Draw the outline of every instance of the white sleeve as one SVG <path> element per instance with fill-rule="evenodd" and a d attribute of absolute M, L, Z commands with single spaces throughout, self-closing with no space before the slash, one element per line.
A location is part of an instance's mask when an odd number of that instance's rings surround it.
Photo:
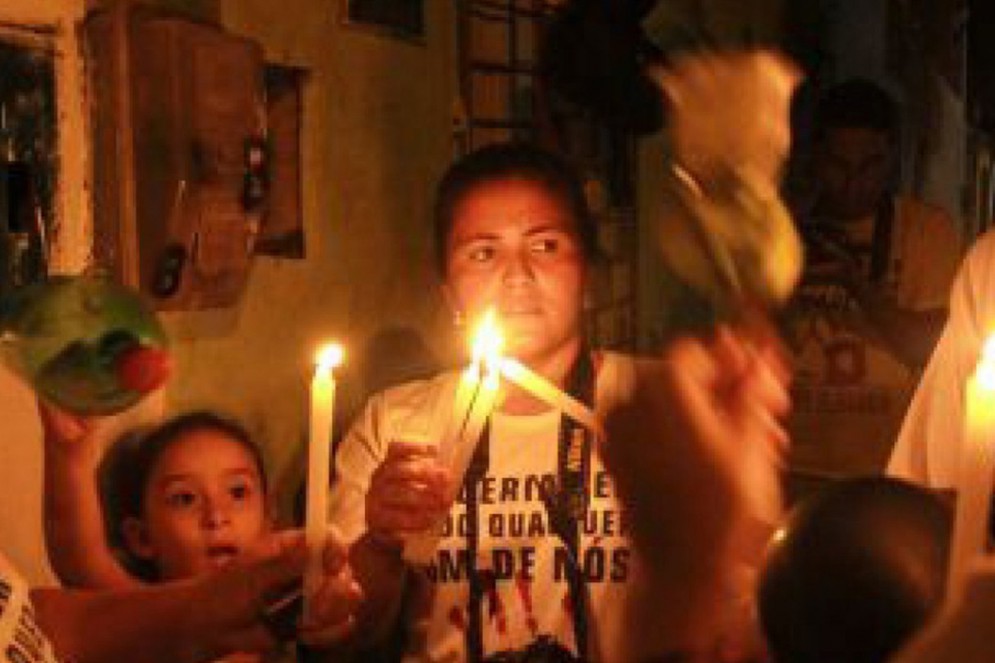
<path fill-rule="evenodd" d="M 365 532 L 365 499 L 372 474 L 384 459 L 389 441 L 384 434 L 382 417 L 383 395 L 377 395 L 369 401 L 342 441 L 335 455 L 333 480 L 329 500 L 329 523 L 336 528 L 346 543 L 351 544 Z"/>
<path fill-rule="evenodd" d="M 907 413 L 886 470 L 888 474 L 918 482 L 933 488 L 953 488 L 956 484 L 959 471 L 960 446 L 963 435 L 963 409 L 964 387 L 977 362 L 984 339 L 995 330 L 995 234 L 989 233 L 976 243 L 963 263 L 951 293 L 948 321 L 932 355 Z"/>

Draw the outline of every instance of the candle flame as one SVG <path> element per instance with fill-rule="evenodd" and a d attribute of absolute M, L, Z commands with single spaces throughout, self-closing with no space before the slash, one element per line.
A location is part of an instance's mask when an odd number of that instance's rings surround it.
<path fill-rule="evenodd" d="M 329 371 L 334 369 L 341 365 L 344 359 L 344 348 L 338 343 L 329 343 L 322 346 L 317 353 L 316 358 L 317 369 L 320 371 Z"/>
<path fill-rule="evenodd" d="M 990 392 L 995 391 L 995 333 L 986 339 L 976 371 L 976 376 L 979 386 L 985 390 Z"/>
<path fill-rule="evenodd" d="M 474 364 L 482 362 L 488 366 L 495 367 L 500 359 L 504 343 L 504 337 L 497 322 L 497 318 L 493 309 L 488 309 L 477 326 L 473 336 L 472 347 L 472 355 Z"/>

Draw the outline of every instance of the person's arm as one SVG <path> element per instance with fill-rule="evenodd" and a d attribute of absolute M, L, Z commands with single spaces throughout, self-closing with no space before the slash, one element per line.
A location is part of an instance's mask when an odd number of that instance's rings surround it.
<path fill-rule="evenodd" d="M 640 365 L 634 398 L 608 415 L 608 437 L 601 451 L 630 519 L 632 542 L 648 569 L 644 597 L 633 614 L 654 614 L 652 623 L 668 630 L 660 635 L 674 655 L 692 656 L 711 650 L 720 634 L 724 603 L 739 564 L 755 561 L 762 547 L 757 544 L 780 508 L 779 473 L 788 440 L 777 420 L 788 407 L 786 377 L 772 351 L 741 340 L 724 330 L 712 342 L 681 339 L 670 347 L 662 361 Z"/>
<path fill-rule="evenodd" d="M 329 522 L 350 546 L 350 564 L 364 594 L 364 600 L 357 611 L 357 627 L 349 639 L 326 655 L 326 660 L 340 660 L 345 656 L 383 645 L 397 624 L 410 568 L 402 557 L 402 543 L 405 533 L 424 530 L 447 509 L 452 498 L 448 494 L 447 473 L 438 466 L 433 446 L 392 440 L 396 434 L 389 422 L 401 417 L 392 401 L 382 394 L 369 401 L 336 451 L 334 478 L 330 495 Z"/>
<path fill-rule="evenodd" d="M 38 624 L 51 641 L 59 659 L 79 663 L 105 663 L 109 661 L 140 661 L 144 663 L 195 663 L 209 661 L 230 652 L 269 651 L 277 644 L 263 617 L 263 610 L 271 601 L 299 581 L 307 559 L 303 533 L 281 532 L 222 571 L 198 579 L 128 590 L 90 591 L 40 588 L 31 592 Z M 343 638 L 354 626 L 352 615 L 360 593 L 344 562 L 345 552 L 331 544 L 325 554 L 326 578 L 313 599 L 310 621 L 298 628 L 298 637 L 309 645 L 328 646 Z"/>
<path fill-rule="evenodd" d="M 97 470 L 103 452 L 99 421 L 72 415 L 39 400 L 38 407 L 44 433 L 44 529 L 49 560 L 57 576 L 66 586 L 102 589 L 121 589 L 137 587 L 142 584 L 121 566 L 111 550 L 106 535 L 103 512 L 97 486 Z"/>
<path fill-rule="evenodd" d="M 380 643 L 391 631 L 399 615 L 408 567 L 402 556 L 404 538 L 430 528 L 448 509 L 453 497 L 448 486 L 448 473 L 437 464 L 434 446 L 396 441 L 389 445 L 386 457 L 372 475 L 365 499 L 366 530 L 352 546 L 350 552 L 350 563 L 364 591 L 364 601 L 357 614 L 356 645 L 363 646 Z"/>

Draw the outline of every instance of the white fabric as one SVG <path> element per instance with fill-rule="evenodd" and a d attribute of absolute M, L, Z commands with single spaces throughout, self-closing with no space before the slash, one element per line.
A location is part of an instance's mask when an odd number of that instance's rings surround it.
<path fill-rule="evenodd" d="M 4 556 L 0 554 L 0 663 L 55 663 L 56 660 L 47 639 L 35 622 L 34 613 L 29 597 L 29 588 L 24 580 L 9 563 Z"/>
<path fill-rule="evenodd" d="M 949 598 L 940 614 L 935 618 L 897 655 L 892 659 L 892 663 L 990 663 L 995 657 L 992 650 L 991 635 L 991 625 L 995 616 L 995 571 L 990 560 L 985 560 L 970 570 L 961 596 Z"/>
<path fill-rule="evenodd" d="M 569 610 L 561 543 L 548 529 L 547 516 L 539 498 L 538 483 L 552 481 L 556 473 L 559 415 L 552 411 L 534 416 L 493 415 L 491 426 L 490 469 L 479 490 L 481 534 L 478 569 L 491 569 L 497 578 L 494 590 L 486 592 L 482 605 L 485 654 L 524 647 L 540 635 L 552 635 L 569 650 L 574 648 L 573 622 Z M 336 460 L 336 480 L 331 494 L 331 521 L 351 541 L 365 530 L 364 497 L 371 476 L 392 440 L 436 440 L 452 407 L 457 375 L 450 373 L 431 380 L 404 385 L 374 397 L 344 442 Z M 638 573 L 625 533 L 626 526 L 610 481 L 595 452 L 589 484 L 591 502 L 583 531 L 582 556 L 588 575 L 591 600 L 590 637 L 596 661 L 617 661 L 623 656 L 618 649 L 625 641 L 626 604 Z M 413 639 L 416 644 L 406 660 L 429 661 L 463 661 L 468 589 L 465 570 L 465 501 L 462 495 L 451 509 L 444 537 L 427 572 L 436 591 Z M 633 361 L 607 353 L 599 363 L 596 384 L 596 409 L 602 412 L 631 392 L 634 379 Z M 652 634 L 640 634 L 636 640 L 652 642 Z"/>
<path fill-rule="evenodd" d="M 917 379 L 917 373 L 897 358 L 869 324 L 866 314 L 838 276 L 840 269 L 831 259 L 809 263 L 788 314 L 788 337 L 795 357 L 794 408 L 788 424 L 794 441 L 793 464 L 800 469 L 846 473 L 879 471 L 888 456 Z M 889 264 L 882 285 L 897 307 L 910 312 L 926 312 L 945 308 L 960 254 L 959 241 L 952 220 L 940 210 L 903 197 L 896 199 Z M 845 229 L 851 243 L 870 247 L 874 220 L 868 218 L 865 223 L 854 223 Z M 864 273 L 869 273 L 869 254 L 864 256 Z"/>
<path fill-rule="evenodd" d="M 960 446 L 963 435 L 963 404 L 965 383 L 976 365 L 985 337 L 995 331 L 995 234 L 989 232 L 976 242 L 962 265 L 951 294 L 948 320 L 919 385 L 904 421 L 887 468 L 889 474 L 915 481 L 934 488 L 953 488 L 957 481 Z"/>

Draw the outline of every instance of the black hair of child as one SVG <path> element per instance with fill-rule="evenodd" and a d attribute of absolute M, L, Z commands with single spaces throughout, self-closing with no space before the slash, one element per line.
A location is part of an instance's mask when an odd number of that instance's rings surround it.
<path fill-rule="evenodd" d="M 111 544 L 124 554 L 123 562 L 133 573 L 146 580 L 156 580 L 156 571 L 147 561 L 139 559 L 129 552 L 123 536 L 122 523 L 129 518 L 144 518 L 146 489 L 159 460 L 168 449 L 187 435 L 196 432 L 216 432 L 234 441 L 250 455 L 258 472 L 264 496 L 268 491 L 268 482 L 261 450 L 244 427 L 234 420 L 209 411 L 199 410 L 178 415 L 155 427 L 126 433 L 115 443 L 100 469 L 101 489 L 106 528 Z"/>
<path fill-rule="evenodd" d="M 575 170 L 562 157 L 533 144 L 522 142 L 490 144 L 471 152 L 450 166 L 437 187 L 433 215 L 436 265 L 440 274 L 445 274 L 448 243 L 454 221 L 454 212 L 463 199 L 479 186 L 503 180 L 521 180 L 538 184 L 559 197 L 566 205 L 575 223 L 576 232 L 587 260 L 594 263 L 600 256 L 596 225 L 587 203 L 583 185 Z"/>

